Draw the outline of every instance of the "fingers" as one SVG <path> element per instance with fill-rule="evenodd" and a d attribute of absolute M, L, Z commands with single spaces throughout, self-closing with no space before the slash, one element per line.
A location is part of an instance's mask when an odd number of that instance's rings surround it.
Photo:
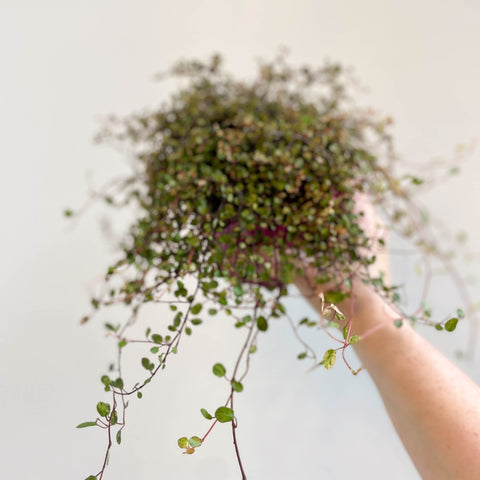
<path fill-rule="evenodd" d="M 374 252 L 378 251 L 383 241 L 386 246 L 388 238 L 388 231 L 386 227 L 369 198 L 364 192 L 356 192 L 354 196 L 355 204 L 354 212 L 358 217 L 358 223 L 366 235 L 371 241 L 371 248 Z"/>
<path fill-rule="evenodd" d="M 358 216 L 358 222 L 365 234 L 370 240 L 370 247 L 362 249 L 361 254 L 367 256 L 376 256 L 375 262 L 369 266 L 368 270 L 371 277 L 378 277 L 383 275 L 385 285 L 390 285 L 391 281 L 390 260 L 388 250 L 388 243 L 389 235 L 385 224 L 380 217 L 368 196 L 362 192 L 355 192 L 355 212 Z"/>

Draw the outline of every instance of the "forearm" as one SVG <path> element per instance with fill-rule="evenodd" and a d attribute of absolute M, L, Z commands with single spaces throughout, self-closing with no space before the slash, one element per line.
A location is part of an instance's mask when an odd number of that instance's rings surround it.
<path fill-rule="evenodd" d="M 365 369 L 369 372 L 377 387 L 393 423 L 407 451 L 423 479 L 430 480 L 467 480 L 480 478 L 480 388 L 445 357 L 419 335 L 406 322 L 398 329 L 393 322 L 398 316 L 384 304 L 382 299 L 364 285 L 357 285 L 357 292 L 354 296 L 354 303 L 351 332 L 360 335 L 374 329 L 374 333 L 367 335 L 354 347 Z M 340 306 L 344 312 L 350 311 L 350 300 Z"/>
<path fill-rule="evenodd" d="M 464 480 L 480 478 L 480 389 L 461 371 L 407 325 L 397 328 L 387 318 L 387 324 L 375 333 L 357 344 L 355 348 L 363 364 L 376 384 L 393 423 L 405 447 L 423 479 L 448 480 L 453 479 Z M 361 326 L 361 319 L 356 325 Z"/>
<path fill-rule="evenodd" d="M 400 328 L 395 327 L 394 321 L 401 319 L 372 288 L 354 276 L 349 297 L 337 306 L 346 317 L 341 327 L 348 326 L 349 335 L 359 335 L 361 340 L 353 345 L 363 365 L 374 381 L 392 421 L 404 445 L 420 474 L 424 480 L 480 480 L 480 388 L 461 371 L 413 330 L 406 320 Z M 369 268 L 370 277 L 375 278 L 382 275 L 385 283 L 389 284 L 390 271 L 386 237 L 381 223 L 368 199 L 358 197 L 357 210 L 365 213 L 361 218 L 362 228 L 368 237 L 372 239 L 370 254 L 375 254 L 376 260 Z M 318 296 L 319 292 L 339 288 L 333 283 L 329 285 L 318 285 L 315 281 L 319 272 L 305 261 L 301 261 L 302 274 L 297 277 L 295 282 L 300 291 L 321 315 L 323 303 Z M 383 238 L 384 249 L 379 249 L 374 239 Z"/>
<path fill-rule="evenodd" d="M 353 345 L 363 365 L 374 381 L 400 438 L 423 479 L 428 480 L 467 480 L 480 478 L 480 388 L 446 358 L 412 329 L 406 321 L 399 329 L 393 322 L 400 317 L 370 288 L 357 279 L 353 284 L 352 297 L 337 305 L 345 316 L 345 325 L 350 322 L 351 335 L 360 335 L 361 341 Z M 317 311 L 321 313 L 321 302 L 318 296 L 319 288 L 314 291 L 305 277 L 299 277 L 296 282 L 297 286 Z"/>

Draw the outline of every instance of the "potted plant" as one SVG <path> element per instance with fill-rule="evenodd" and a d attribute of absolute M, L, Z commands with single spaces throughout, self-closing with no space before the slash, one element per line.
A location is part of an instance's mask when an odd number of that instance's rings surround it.
<path fill-rule="evenodd" d="M 281 56 L 270 62 L 260 62 L 257 77 L 252 80 L 237 80 L 224 71 L 220 55 L 213 55 L 207 62 L 181 61 L 168 72 L 187 81 L 162 107 L 121 119 L 111 118 L 98 140 L 127 143 L 135 155 L 134 173 L 100 192 L 106 202 L 114 206 L 135 205 L 137 215 L 121 247 L 120 259 L 107 269 L 104 292 L 92 298 L 92 313 L 83 319 L 85 323 L 99 309 L 116 304 L 127 305 L 133 314 L 126 323 L 105 325 L 118 346 L 118 362 L 100 379 L 111 400 L 97 402 L 98 419 L 79 424 L 78 428 L 97 426 L 108 432 L 108 445 L 101 470 L 87 479 L 102 479 L 113 438 L 120 444 L 128 398 L 141 394 L 177 351 L 183 336 L 193 334 L 205 317 L 221 314 L 231 317 L 235 327 L 248 333 L 232 373 L 219 363 L 213 366 L 213 374 L 228 379 L 227 397 L 214 412 L 200 411 L 212 424 L 203 436 L 180 437 L 178 444 L 187 455 L 203 444 L 216 423 L 231 423 L 234 442 L 242 476 L 246 478 L 235 434 L 236 421 L 233 400 L 242 389 L 245 372 L 239 365 L 256 351 L 258 334 L 267 331 L 271 321 L 288 315 L 283 302 L 291 285 L 307 268 L 316 269 L 315 283 L 329 285 L 323 298 L 324 320 L 303 318 L 299 326 L 329 328 L 342 321 L 343 314 L 335 305 L 350 294 L 353 277 L 369 284 L 401 311 L 398 288 L 386 285 L 382 276 L 372 276 L 368 267 L 376 261 L 372 251 L 382 247 L 383 238 L 372 239 L 361 227 L 361 213 L 355 207 L 358 194 L 369 198 L 383 213 L 387 226 L 406 238 L 426 255 L 446 259 L 426 226 L 410 192 L 423 182 L 414 176 L 394 174 L 395 155 L 389 131 L 391 120 L 355 106 L 349 94 L 350 76 L 340 65 L 328 63 L 318 68 L 289 66 Z M 168 323 L 149 327 L 142 340 L 146 351 L 134 361 L 141 363 L 145 373 L 141 379 L 122 378 L 120 365 L 130 344 L 140 341 L 128 334 L 142 306 L 148 303 L 166 303 L 172 313 Z M 307 348 L 299 354 L 299 359 L 311 357 L 315 366 L 333 367 L 338 351 L 343 352 L 360 339 L 344 329 L 339 346 L 328 350 L 320 360 Z M 452 331 L 463 312 L 441 322 L 433 320 L 424 304 L 414 314 L 406 313 L 407 318 Z"/>

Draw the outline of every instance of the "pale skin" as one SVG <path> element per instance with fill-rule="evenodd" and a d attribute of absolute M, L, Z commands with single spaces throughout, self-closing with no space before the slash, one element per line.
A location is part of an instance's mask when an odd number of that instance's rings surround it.
<path fill-rule="evenodd" d="M 372 332 L 353 346 L 364 368 L 372 378 L 382 398 L 386 409 L 399 436 L 423 480 L 480 480 L 480 387 L 408 325 L 406 320 L 400 329 L 392 323 L 400 317 L 379 294 L 359 280 L 353 280 L 353 300 L 347 299 L 337 306 L 346 316 L 345 322 L 351 322 L 351 335 L 360 335 Z M 314 285 L 315 270 L 307 267 L 303 276 L 297 277 L 295 284 L 317 311 L 321 313 L 321 301 L 318 294 L 325 290 L 325 286 Z M 369 202 L 362 198 L 358 200 L 357 209 L 366 213 L 361 221 L 363 230 L 372 237 L 382 235 L 380 222 Z M 374 273 L 383 272 L 387 281 L 390 275 L 388 253 L 377 254 L 377 262 L 373 265 Z"/>

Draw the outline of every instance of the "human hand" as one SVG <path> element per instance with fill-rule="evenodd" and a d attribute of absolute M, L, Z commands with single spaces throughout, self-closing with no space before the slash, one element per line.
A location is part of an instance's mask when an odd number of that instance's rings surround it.
<path fill-rule="evenodd" d="M 388 286 L 390 282 L 390 266 L 388 250 L 388 233 L 385 225 L 379 216 L 367 195 L 363 193 L 356 193 L 355 198 L 355 212 L 358 218 L 358 223 L 366 237 L 370 239 L 369 246 L 362 248 L 359 254 L 365 257 L 375 257 L 375 261 L 367 267 L 360 264 L 352 269 L 352 273 L 348 276 L 332 271 L 331 281 L 319 284 L 316 280 L 320 277 L 320 273 L 305 257 L 298 259 L 298 265 L 304 274 L 295 276 L 295 284 L 301 293 L 321 315 L 325 307 L 320 295 L 333 291 L 345 291 L 345 280 L 349 281 L 349 288 L 344 299 L 336 304 L 345 317 L 344 321 L 339 323 L 342 328 L 355 316 L 357 325 L 360 329 L 362 318 L 367 316 L 369 310 L 385 305 L 384 301 L 371 287 L 363 282 L 363 278 L 377 278 L 382 277 L 384 285 Z"/>

